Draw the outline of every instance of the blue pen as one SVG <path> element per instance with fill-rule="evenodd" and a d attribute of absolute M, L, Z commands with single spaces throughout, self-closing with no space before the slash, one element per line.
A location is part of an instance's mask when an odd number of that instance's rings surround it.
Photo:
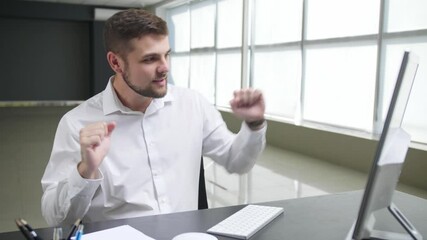
<path fill-rule="evenodd" d="M 78 229 L 75 236 L 75 240 L 81 240 L 81 238 L 83 234 L 83 228 L 84 228 L 83 224 L 80 224 L 78 227 Z"/>
<path fill-rule="evenodd" d="M 71 238 L 73 235 L 75 231 L 78 227 L 80 225 L 81 221 L 80 219 L 77 219 L 75 223 L 73 225 L 69 233 L 67 238 L 65 239 L 67 240 L 71 240 Z"/>

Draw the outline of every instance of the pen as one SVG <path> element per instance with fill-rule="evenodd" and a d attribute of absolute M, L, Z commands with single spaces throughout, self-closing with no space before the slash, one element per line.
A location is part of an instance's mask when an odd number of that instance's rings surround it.
<path fill-rule="evenodd" d="M 75 236 L 75 240 L 81 240 L 82 234 L 83 236 L 83 231 L 84 225 L 82 224 L 80 224 L 77 231 Z"/>
<path fill-rule="evenodd" d="M 75 223 L 74 223 L 70 232 L 67 238 L 65 239 L 70 240 L 76 229 L 80 224 L 80 221 L 82 220 L 78 219 L 77 219 Z"/>
<path fill-rule="evenodd" d="M 28 231 L 24 226 L 24 225 L 20 220 L 16 219 L 15 222 L 17 226 L 21 232 L 27 240 L 34 240 L 33 236 Z"/>
<path fill-rule="evenodd" d="M 62 228 L 60 227 L 55 227 L 54 229 L 53 236 L 53 240 L 61 240 L 62 238 Z"/>
<path fill-rule="evenodd" d="M 20 221 L 26 228 L 30 233 L 31 234 L 33 239 L 36 240 L 42 240 L 42 238 L 38 237 L 37 233 L 34 230 L 25 220 L 21 218 Z"/>

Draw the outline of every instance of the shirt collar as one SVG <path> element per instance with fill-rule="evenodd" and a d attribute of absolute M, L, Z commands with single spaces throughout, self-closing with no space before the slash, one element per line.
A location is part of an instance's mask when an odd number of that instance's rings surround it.
<path fill-rule="evenodd" d="M 132 110 L 122 104 L 115 91 L 113 86 L 114 76 L 110 77 L 107 85 L 103 93 L 103 108 L 104 116 L 119 111 L 123 113 L 132 114 L 136 113 L 140 114 L 141 113 Z M 173 94 L 172 85 L 168 85 L 168 89 L 166 95 L 161 98 L 153 98 L 153 99 L 146 111 L 146 114 L 150 114 L 164 107 L 168 103 L 173 102 L 174 99 Z"/>

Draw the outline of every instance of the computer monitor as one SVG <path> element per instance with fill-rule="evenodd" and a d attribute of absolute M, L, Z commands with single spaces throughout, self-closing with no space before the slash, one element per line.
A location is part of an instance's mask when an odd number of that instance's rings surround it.
<path fill-rule="evenodd" d="M 408 52 L 404 52 L 404 54 L 387 114 L 378 144 L 373 163 L 370 171 L 357 218 L 355 223 L 349 233 L 347 239 L 359 240 L 362 239 L 422 239 L 422 237 L 409 221 L 397 208 L 392 202 L 392 198 L 397 184 L 410 142 L 410 136 L 401 127 L 401 125 L 411 90 L 418 66 L 418 58 L 412 53 Z M 375 230 L 374 225 L 375 221 L 374 212 L 387 208 L 398 222 L 406 230 L 407 234 Z"/>

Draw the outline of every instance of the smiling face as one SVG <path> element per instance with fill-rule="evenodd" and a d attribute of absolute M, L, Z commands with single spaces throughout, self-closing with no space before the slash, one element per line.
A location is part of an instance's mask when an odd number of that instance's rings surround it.
<path fill-rule="evenodd" d="M 121 74 L 123 80 L 129 88 L 138 94 L 144 97 L 155 98 L 160 98 L 166 95 L 167 91 L 167 77 L 169 69 L 169 58 L 170 48 L 168 38 L 167 36 L 150 34 L 139 38 L 132 39 L 130 42 L 132 49 L 124 58 L 118 58 L 122 66 L 123 66 Z"/>
<path fill-rule="evenodd" d="M 116 72 L 113 83 L 113 87 L 123 104 L 131 109 L 144 112 L 153 98 L 160 98 L 166 95 L 167 91 L 167 74 L 169 70 L 169 65 L 168 61 L 170 50 L 168 39 L 168 29 L 165 21 L 148 11 L 140 9 L 127 9 L 119 12 L 115 14 L 106 21 L 104 28 L 104 41 L 107 52 L 107 60 L 111 67 Z"/>
<path fill-rule="evenodd" d="M 113 86 L 119 98 L 123 104 L 131 109 L 144 112 L 153 98 L 160 98 L 165 96 L 167 92 L 167 77 L 169 69 L 169 61 L 170 47 L 167 35 L 150 34 L 137 38 L 131 39 L 128 43 L 129 48 L 126 54 L 119 54 L 111 51 L 107 53 L 107 58 L 112 68 L 116 73 L 113 83 Z"/>

